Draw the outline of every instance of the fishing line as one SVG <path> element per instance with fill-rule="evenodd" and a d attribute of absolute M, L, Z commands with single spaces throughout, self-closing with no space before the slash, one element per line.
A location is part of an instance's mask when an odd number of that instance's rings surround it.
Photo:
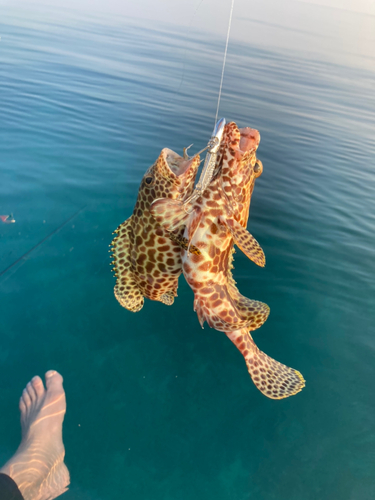
<path fill-rule="evenodd" d="M 216 125 L 218 117 L 219 108 L 221 96 L 223 80 L 226 61 L 227 52 L 229 40 L 230 30 L 231 28 L 232 16 L 234 4 L 234 0 L 232 0 L 230 14 L 228 27 L 226 43 L 225 49 L 224 56 L 222 71 L 220 86 L 218 101 L 216 114 L 215 119 L 215 125 Z"/>
<path fill-rule="evenodd" d="M 185 45 L 185 49 L 183 59 L 183 68 L 181 80 L 178 88 L 175 92 L 175 94 L 178 94 L 180 90 L 184 80 L 186 67 L 186 59 L 187 45 Z M 192 27 L 192 23 L 197 12 L 204 0 L 201 0 L 197 7 L 196 8 L 190 21 L 190 23 L 186 37 L 187 41 L 189 41 L 188 39 Z"/>
<path fill-rule="evenodd" d="M 15 261 L 7 267 L 7 268 L 0 272 L 0 277 L 4 275 L 7 272 L 14 266 L 19 262 L 22 260 L 35 249 L 38 247 L 53 235 L 60 231 L 63 227 L 81 212 L 87 206 L 84 206 L 81 208 L 68 219 L 50 233 L 38 243 Z"/>
<path fill-rule="evenodd" d="M 229 41 L 230 32 L 232 20 L 232 16 L 234 7 L 234 0 L 232 0 L 231 5 L 228 27 L 227 34 L 223 63 L 222 70 L 219 92 L 216 114 L 215 119 L 215 125 L 217 122 L 219 109 L 221 97 L 223 81 L 224 74 L 226 62 L 227 52 Z M 185 48 L 183 59 L 183 67 L 181 79 L 178 88 L 174 92 L 175 95 L 179 93 L 181 88 L 184 81 L 186 69 L 186 59 L 187 45 Z M 204 0 L 201 0 L 197 6 L 190 21 L 189 27 L 186 36 L 187 40 L 191 31 L 193 21 L 196 14 Z"/>

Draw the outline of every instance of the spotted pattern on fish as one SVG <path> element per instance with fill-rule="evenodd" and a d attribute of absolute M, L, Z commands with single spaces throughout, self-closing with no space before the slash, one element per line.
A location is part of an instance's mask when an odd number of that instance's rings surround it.
<path fill-rule="evenodd" d="M 255 344 L 250 334 L 246 329 L 225 333 L 236 346 L 244 357 L 250 375 L 257 388 L 267 397 L 273 399 L 282 399 L 296 394 L 302 390 L 305 385 L 305 381 L 301 373 L 271 358 L 259 349 Z"/>
<path fill-rule="evenodd" d="M 178 235 L 173 234 L 175 233 L 169 233 L 169 238 L 173 241 L 177 243 L 182 249 L 187 250 L 192 253 L 198 255 L 201 253 L 199 249 L 193 245 L 188 243 L 190 242 L 185 237 Z"/>
<path fill-rule="evenodd" d="M 159 223 L 168 230 L 186 225 L 184 236 L 201 251 L 199 255 L 186 251 L 182 251 L 183 272 L 188 283 L 194 291 L 194 307 L 202 327 L 205 321 L 212 327 L 220 331 L 230 331 L 246 327 L 252 330 L 260 327 L 268 317 L 269 308 L 266 304 L 243 297 L 235 286 L 231 273 L 233 255 L 232 250 L 234 241 L 254 262 L 263 267 L 265 263 L 264 254 L 257 241 L 245 230 L 255 179 L 262 173 L 262 163 L 255 157 L 260 138 L 258 131 L 248 128 L 239 130 L 235 123 L 230 123 L 225 126 L 222 142 L 219 151 L 215 176 L 202 195 L 190 206 L 177 201 L 165 200 L 156 200 L 151 207 L 151 212 Z"/>
<path fill-rule="evenodd" d="M 258 349 L 249 332 L 258 329 L 266 320 L 270 310 L 266 304 L 248 299 L 240 294 L 232 274 L 234 249 L 234 243 L 252 260 L 260 266 L 266 265 L 263 251 L 256 240 L 246 229 L 251 198 L 256 178 L 260 176 L 263 170 L 263 164 L 255 157 L 260 138 L 258 131 L 248 128 L 239 130 L 234 123 L 226 125 L 218 156 L 216 175 L 202 196 L 195 201 L 194 206 L 186 206 L 177 201 L 157 200 L 151 205 L 151 212 L 159 223 L 167 229 L 176 229 L 181 224 L 186 225 L 184 236 L 201 251 L 199 255 L 182 249 L 183 270 L 186 279 L 194 292 L 194 306 L 202 327 L 205 320 L 212 327 L 225 333 L 236 346 L 244 357 L 249 373 L 256 387 L 266 396 L 272 399 L 281 399 L 294 395 L 301 391 L 305 384 L 303 377 L 299 372 L 274 360 Z"/>
<path fill-rule="evenodd" d="M 186 246 L 183 236 L 183 227 L 170 234 L 157 223 L 150 213 L 150 205 L 156 199 L 162 197 L 172 199 L 183 199 L 192 193 L 195 179 L 200 160 L 199 156 L 186 160 L 169 149 L 164 148 L 157 161 L 148 169 L 141 182 L 135 207 L 132 216 L 123 223 L 115 230 L 116 236 L 112 242 L 112 248 L 114 271 L 117 279 L 114 291 L 115 296 L 121 305 L 130 311 L 137 312 L 143 307 L 144 297 L 171 305 L 177 295 L 178 278 L 182 271 L 181 254 L 181 247 Z"/>

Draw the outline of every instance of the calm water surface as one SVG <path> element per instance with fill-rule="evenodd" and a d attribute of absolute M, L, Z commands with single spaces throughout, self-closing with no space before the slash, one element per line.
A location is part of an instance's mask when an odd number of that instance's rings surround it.
<path fill-rule="evenodd" d="M 213 36 L 175 25 L 75 12 L 26 13 L 3 7 L 0 19 L 0 214 L 14 213 L 15 225 L 0 224 L 0 391 L 0 461 L 6 461 L 19 441 L 17 400 L 27 380 L 53 367 L 64 375 L 69 407 L 64 426 L 66 461 L 73 481 L 65 499 L 206 500 L 369 500 L 375 497 L 375 466 L 374 391 L 375 361 L 374 250 L 375 246 L 374 99 L 375 57 L 360 45 L 348 47 L 333 29 L 336 17 L 326 12 L 317 31 L 308 30 L 310 12 L 319 17 L 320 9 L 299 12 L 305 23 L 271 23 L 267 17 L 248 22 L 248 37 L 233 37 L 229 49 L 220 116 L 259 129 L 262 138 L 258 153 L 265 166 L 253 196 L 249 228 L 264 248 L 268 266 L 261 270 L 237 252 L 234 276 L 243 295 L 269 303 L 272 315 L 254 337 L 260 348 L 276 359 L 301 371 L 308 382 L 302 393 L 283 401 L 267 400 L 252 384 L 241 356 L 224 335 L 207 328 L 201 330 L 193 308 L 193 294 L 182 278 L 174 307 L 148 301 L 137 315 L 122 309 L 113 296 L 114 281 L 110 273 L 108 247 L 114 228 L 131 215 L 141 176 L 165 146 L 180 152 L 192 142 L 194 152 L 205 146 L 213 127 L 225 37 Z M 359 33 L 375 19 L 341 14 L 338 19 Z M 296 42 L 287 49 L 286 37 Z"/>

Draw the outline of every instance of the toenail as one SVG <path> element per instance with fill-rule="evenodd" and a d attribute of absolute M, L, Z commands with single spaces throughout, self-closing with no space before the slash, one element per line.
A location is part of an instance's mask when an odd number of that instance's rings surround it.
<path fill-rule="evenodd" d="M 46 373 L 46 377 L 51 377 L 57 373 L 55 370 L 51 370 Z"/>

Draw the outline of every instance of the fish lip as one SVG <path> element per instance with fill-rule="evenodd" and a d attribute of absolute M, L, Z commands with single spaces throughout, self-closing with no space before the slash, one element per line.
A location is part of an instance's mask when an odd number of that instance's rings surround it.
<path fill-rule="evenodd" d="M 240 135 L 240 139 L 238 147 L 243 153 L 251 151 L 256 151 L 259 145 L 260 141 L 260 134 L 258 130 L 247 127 L 239 129 Z"/>

